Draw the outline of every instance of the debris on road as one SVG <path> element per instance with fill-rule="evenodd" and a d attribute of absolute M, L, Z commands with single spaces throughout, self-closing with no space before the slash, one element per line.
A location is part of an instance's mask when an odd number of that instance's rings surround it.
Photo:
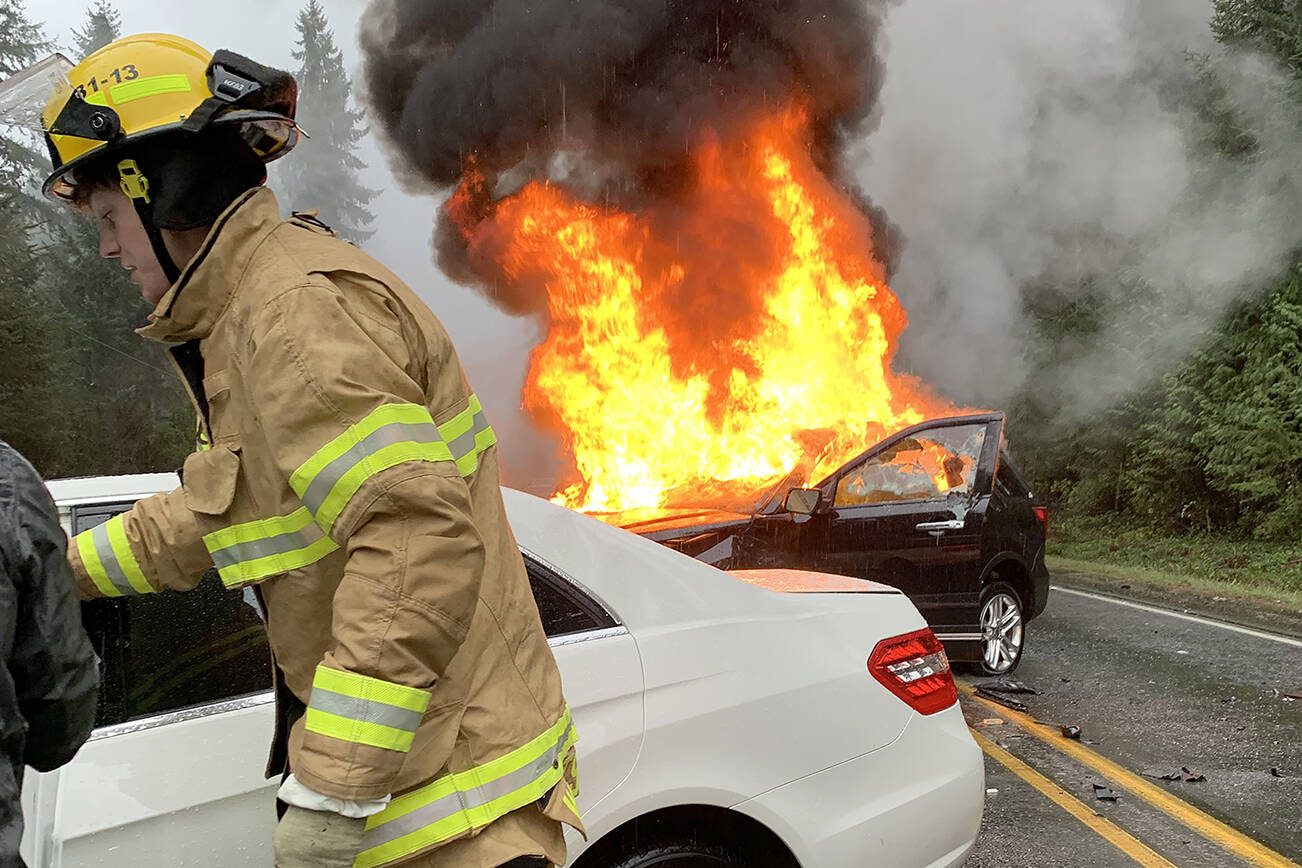
<path fill-rule="evenodd" d="M 996 788 L 986 788 L 986 795 L 989 797 L 997 796 L 1000 791 Z"/>
<path fill-rule="evenodd" d="M 1119 795 L 1108 787 L 1097 784 L 1092 784 L 1093 789 L 1096 800 L 1112 802 L 1117 802 L 1119 799 Z"/>
<path fill-rule="evenodd" d="M 1081 727 L 1077 725 L 1072 725 L 1064 724 L 1059 727 L 1061 732 L 1064 737 L 1073 740 L 1080 740 L 1082 732 Z"/>
<path fill-rule="evenodd" d="M 1016 711 L 1025 713 L 1029 711 L 1029 707 L 1024 703 L 1009 696 L 987 690 L 983 687 L 977 687 L 976 692 L 977 695 Z"/>
<path fill-rule="evenodd" d="M 979 691 L 984 690 L 995 693 L 1009 695 L 1042 695 L 1042 691 L 1031 687 L 1021 682 L 1007 679 L 983 682 L 974 686 Z"/>
<path fill-rule="evenodd" d="M 1163 773 L 1156 771 L 1148 771 L 1142 772 L 1143 776 L 1161 780 L 1172 781 L 1182 781 L 1188 783 L 1206 782 L 1205 774 L 1192 772 L 1188 767 L 1182 767 L 1178 771 Z"/>
<path fill-rule="evenodd" d="M 1284 776 L 1277 767 L 1272 767 L 1268 770 L 1272 777 L 1280 778 L 1284 777 Z"/>
<path fill-rule="evenodd" d="M 984 727 L 1004 725 L 1005 722 L 1000 718 L 992 717 L 980 720 L 977 725 Z"/>

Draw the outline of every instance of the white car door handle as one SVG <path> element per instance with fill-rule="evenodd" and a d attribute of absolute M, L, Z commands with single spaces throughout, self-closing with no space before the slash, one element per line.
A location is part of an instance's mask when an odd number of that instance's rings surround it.
<path fill-rule="evenodd" d="M 921 531 L 938 531 L 961 530 L 965 527 L 965 520 L 947 520 L 945 521 L 924 522 L 916 525 L 915 529 Z"/>

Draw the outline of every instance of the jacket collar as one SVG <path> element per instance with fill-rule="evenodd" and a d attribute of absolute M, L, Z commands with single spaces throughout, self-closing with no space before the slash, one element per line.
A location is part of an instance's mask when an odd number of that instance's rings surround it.
<path fill-rule="evenodd" d="M 273 193 L 265 187 L 258 187 L 241 195 L 217 219 L 200 249 L 150 315 L 148 324 L 136 331 L 144 337 L 169 344 L 205 338 L 226 309 L 251 258 L 260 245 L 281 222 L 278 203 Z"/>

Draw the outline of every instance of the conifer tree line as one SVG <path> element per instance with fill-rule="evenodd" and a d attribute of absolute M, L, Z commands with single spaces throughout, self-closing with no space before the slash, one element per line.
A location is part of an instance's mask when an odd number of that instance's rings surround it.
<path fill-rule="evenodd" d="M 177 380 L 164 349 L 133 334 L 147 320 L 149 308 L 118 263 L 98 257 L 96 231 L 86 218 L 42 199 L 39 185 L 50 167 L 40 136 L 12 126 L 0 126 L 0 436 L 28 456 L 47 478 L 175 470 L 195 444 L 196 413 Z M 324 12 L 316 0 L 309 0 L 297 20 L 296 74 L 300 83 L 300 122 L 311 135 L 293 155 L 294 168 L 272 173 L 271 182 L 286 209 L 317 210 L 321 218 L 350 239 L 361 243 L 370 237 L 372 191 L 362 184 L 358 174 L 366 168 L 354 153 L 366 129 L 362 114 L 354 106 L 349 78 Z M 23 0 L 0 0 L 0 81 L 57 50 L 76 62 L 122 35 L 122 20 L 112 0 L 94 0 L 80 25 L 64 37 L 46 33 L 30 16 Z"/>
<path fill-rule="evenodd" d="M 1053 507 L 1069 514 L 1097 514 L 1168 530 L 1215 532 L 1244 538 L 1295 539 L 1302 524 L 1302 255 L 1296 252 L 1293 268 L 1245 294 L 1245 302 L 1160 382 L 1068 432 L 1053 424 L 1052 411 L 1029 392 L 1010 406 L 1009 432 L 1018 461 Z M 163 352 L 132 334 L 149 312 L 117 264 L 97 257 L 94 230 L 82 217 L 42 201 L 38 184 L 48 166 L 41 141 L 29 133 L 0 127 L 0 436 L 26 453 L 49 477 L 175 469 L 193 444 L 195 413 L 177 383 Z M 308 0 L 298 14 L 293 59 L 300 86 L 300 122 L 310 135 L 290 159 L 273 165 L 271 181 L 286 209 L 314 210 L 345 237 L 362 244 L 372 235 L 374 191 L 364 185 L 357 149 L 368 128 L 353 96 L 341 51 L 319 0 Z M 1210 28 L 1221 45 L 1262 53 L 1292 73 L 1292 103 L 1302 108 L 1302 6 L 1294 0 L 1214 0 Z M 77 60 L 120 35 L 122 22 L 111 0 L 94 0 L 80 26 L 59 38 L 32 22 L 22 0 L 0 0 L 0 80 L 56 49 Z M 1220 98 L 1211 66 L 1201 77 L 1199 146 L 1237 161 L 1256 158 L 1253 130 Z M 1094 334 L 1102 323 L 1087 287 L 1074 287 L 1080 303 L 1039 311 L 1030 292 L 1026 311 L 1048 345 L 1068 346 Z M 1064 356 L 1045 363 L 1069 364 Z"/>
<path fill-rule="evenodd" d="M 1046 497 L 1066 515 L 1098 516 L 1169 532 L 1205 532 L 1243 539 L 1296 541 L 1302 531 L 1302 251 L 1292 251 L 1291 266 L 1272 283 L 1250 287 L 1238 309 L 1176 369 L 1165 373 L 1157 384 L 1064 434 L 1033 397 L 1012 406 L 1009 424 L 1019 458 Z M 1214 0 L 1210 27 L 1220 45 L 1264 55 L 1286 71 L 1290 84 L 1278 114 L 1302 131 L 1302 6 L 1296 0 Z M 1193 57 L 1201 87 L 1197 100 L 1201 134 L 1195 146 L 1244 163 L 1258 159 L 1259 144 L 1251 124 L 1238 116 L 1226 100 L 1206 58 Z M 1044 334 L 1064 344 L 1090 337 L 1100 323 L 1088 292 L 1079 304 L 1031 318 Z M 1164 327 L 1157 319 L 1133 330 Z"/>

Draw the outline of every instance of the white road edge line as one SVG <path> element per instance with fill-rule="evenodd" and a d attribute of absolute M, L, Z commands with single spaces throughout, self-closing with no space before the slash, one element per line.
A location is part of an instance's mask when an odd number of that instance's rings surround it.
<path fill-rule="evenodd" d="M 1055 585 L 1050 585 L 1052 590 L 1112 603 L 1118 605 L 1205 625 L 1216 627 L 1230 631 L 1295 647 L 1302 648 L 1302 640 L 1252 629 L 1233 624 L 1153 606 L 1128 601 L 1105 595 L 1097 594 Z"/>

